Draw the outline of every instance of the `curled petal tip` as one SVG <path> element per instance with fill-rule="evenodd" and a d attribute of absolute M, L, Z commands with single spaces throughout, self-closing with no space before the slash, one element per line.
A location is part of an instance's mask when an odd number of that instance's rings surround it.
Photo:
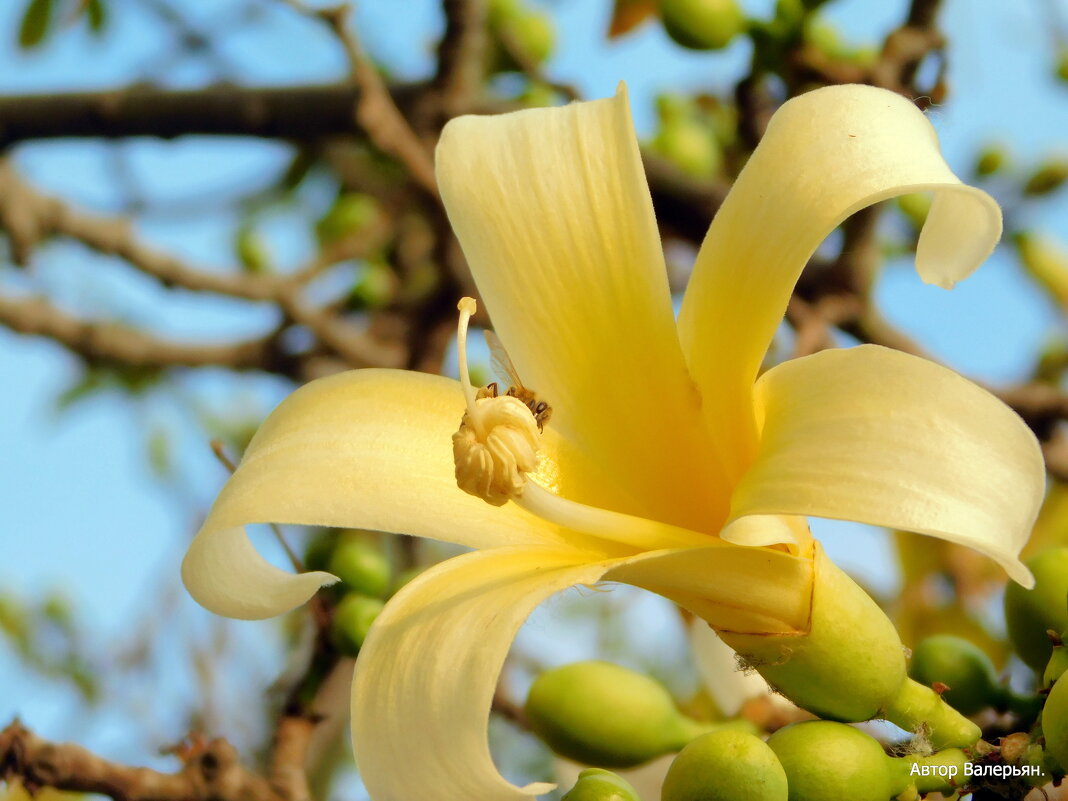
<path fill-rule="evenodd" d="M 242 527 L 217 530 L 201 530 L 191 545 L 182 564 L 182 579 L 191 596 L 204 607 L 223 616 L 248 620 L 268 618 L 285 612 L 306 602 L 322 587 L 336 583 L 338 578 L 329 573 L 317 571 L 295 575 L 271 565 L 253 547 Z"/>

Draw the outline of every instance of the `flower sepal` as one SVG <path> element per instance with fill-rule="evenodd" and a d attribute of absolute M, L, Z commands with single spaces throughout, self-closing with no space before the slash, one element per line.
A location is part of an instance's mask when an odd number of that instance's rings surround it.
<path fill-rule="evenodd" d="M 851 722 L 883 717 L 914 733 L 922 729 L 936 748 L 971 746 L 980 737 L 980 729 L 943 702 L 934 692 L 906 678 L 905 649 L 894 626 L 870 596 L 832 562 L 816 542 L 814 555 L 815 567 L 810 623 L 807 633 L 796 635 L 763 635 L 720 632 L 721 637 L 751 666 L 791 701 L 825 719 Z"/>

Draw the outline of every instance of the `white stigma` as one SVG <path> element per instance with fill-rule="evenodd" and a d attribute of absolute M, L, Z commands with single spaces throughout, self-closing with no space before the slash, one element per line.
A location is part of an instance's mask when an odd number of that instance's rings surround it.
<path fill-rule="evenodd" d="M 495 506 L 501 506 L 511 500 L 528 512 L 571 531 L 629 546 L 654 546 L 662 548 L 726 545 L 706 535 L 659 522 L 585 505 L 560 497 L 529 478 L 527 474 L 538 469 L 541 436 L 535 416 L 525 403 L 510 395 L 484 396 L 471 385 L 466 350 L 468 325 L 477 308 L 474 299 L 465 297 L 457 304 L 460 315 L 457 334 L 459 375 L 467 407 L 458 431 L 452 436 L 456 481 L 461 489 Z"/>
<path fill-rule="evenodd" d="M 463 490 L 497 507 L 521 495 L 527 482 L 526 474 L 537 468 L 540 434 L 535 417 L 523 402 L 512 396 L 479 397 L 470 380 L 466 349 L 468 324 L 477 307 L 474 299 L 465 297 L 458 304 L 460 315 L 457 338 L 459 374 L 467 409 L 459 429 L 453 436 L 453 449 L 457 484 Z"/>

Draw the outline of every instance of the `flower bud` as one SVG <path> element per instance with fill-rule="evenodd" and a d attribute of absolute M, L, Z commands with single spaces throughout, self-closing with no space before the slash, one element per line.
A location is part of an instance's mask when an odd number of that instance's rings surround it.
<path fill-rule="evenodd" d="M 941 694 L 944 700 L 964 715 L 971 715 L 989 706 L 995 706 L 1001 701 L 1002 689 L 998 683 L 994 666 L 989 657 L 974 644 L 962 638 L 950 635 L 936 635 L 923 640 L 914 651 L 910 673 L 916 681 L 929 686 L 939 683 L 946 685 L 950 688 Z"/>
<path fill-rule="evenodd" d="M 1062 679 L 1055 683 L 1046 700 L 1041 719 L 1042 728 L 1046 743 L 1046 750 L 1048 754 L 1057 764 L 1062 772 L 1068 771 L 1068 680 Z"/>
<path fill-rule="evenodd" d="M 790 801 L 885 801 L 905 789 L 892 770 L 886 755 L 877 741 L 863 732 L 847 725 L 828 721 L 806 721 L 780 729 L 769 738 L 768 745 L 778 758 L 788 780 Z"/>
<path fill-rule="evenodd" d="M 349 538 L 339 543 L 329 558 L 327 571 L 338 577 L 351 591 L 369 596 L 381 596 L 388 590 L 391 580 L 391 571 L 388 559 L 381 549 L 369 543 Z"/>
<path fill-rule="evenodd" d="M 1020 263 L 1032 278 L 1044 288 L 1054 300 L 1063 306 L 1068 305 L 1068 256 L 1060 245 L 1050 237 L 1025 231 L 1020 231 L 1014 235 L 1014 242 Z"/>
<path fill-rule="evenodd" d="M 1052 160 L 1041 165 L 1030 175 L 1023 188 L 1024 194 L 1034 196 L 1039 196 L 1048 194 L 1060 188 L 1068 178 L 1068 161 L 1060 160 Z"/>
<path fill-rule="evenodd" d="M 1044 688 L 1048 688 L 1068 672 L 1068 645 L 1061 644 L 1054 646 L 1049 660 L 1044 671 L 1042 685 Z M 1061 637 L 1061 642 L 1064 643 L 1067 636 L 1068 638 L 1068 630 Z"/>
<path fill-rule="evenodd" d="M 737 0 L 660 0 L 659 7 L 662 20 L 666 31 L 673 40 L 684 47 L 700 50 L 720 49 L 726 47 L 737 34 L 741 33 L 745 26 L 745 16 Z"/>
<path fill-rule="evenodd" d="M 974 170 L 977 176 L 981 177 L 991 175 L 999 171 L 1005 166 L 1008 161 L 1008 154 L 1004 146 L 996 144 L 992 144 L 985 147 L 979 154 L 976 159 Z"/>
<path fill-rule="evenodd" d="M 719 731 L 700 736 L 688 744 L 673 761 L 664 780 L 661 801 L 787 801 L 789 795 L 786 773 L 772 749 L 755 735 L 739 731 Z"/>
<path fill-rule="evenodd" d="M 1004 607 L 1009 635 L 1014 648 L 1023 661 L 1037 672 L 1043 670 L 1051 657 L 1053 647 L 1047 632 L 1051 630 L 1058 632 L 1068 629 L 1068 547 L 1059 547 L 1044 551 L 1025 562 L 1035 576 L 1036 585 L 1030 590 L 1011 582 L 1005 592 Z"/>
<path fill-rule="evenodd" d="M 641 801 L 635 789 L 625 780 L 621 777 L 608 771 L 596 768 L 591 768 L 581 772 L 575 785 L 562 797 L 561 801 Z"/>
<path fill-rule="evenodd" d="M 331 623 L 331 639 L 340 652 L 352 656 L 356 655 L 362 646 L 374 621 L 385 605 L 381 600 L 356 593 L 348 593 L 336 607 Z"/>
<path fill-rule="evenodd" d="M 701 724 L 681 715 L 666 688 L 647 676 L 607 662 L 585 661 L 546 671 L 532 685 L 526 704 L 526 711 L 532 730 L 558 754 L 582 763 L 608 767 L 633 767 L 666 753 L 678 750 L 695 737 L 714 728 L 716 724 Z M 719 726 L 749 727 L 744 721 Z"/>

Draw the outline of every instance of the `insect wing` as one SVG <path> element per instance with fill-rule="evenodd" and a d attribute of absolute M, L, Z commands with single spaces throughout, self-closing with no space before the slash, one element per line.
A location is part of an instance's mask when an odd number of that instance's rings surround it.
<path fill-rule="evenodd" d="M 491 355 L 491 364 L 495 373 L 508 385 L 518 388 L 522 388 L 523 384 L 519 377 L 516 369 L 499 338 L 493 331 L 486 329 L 484 333 L 485 339 Z"/>

